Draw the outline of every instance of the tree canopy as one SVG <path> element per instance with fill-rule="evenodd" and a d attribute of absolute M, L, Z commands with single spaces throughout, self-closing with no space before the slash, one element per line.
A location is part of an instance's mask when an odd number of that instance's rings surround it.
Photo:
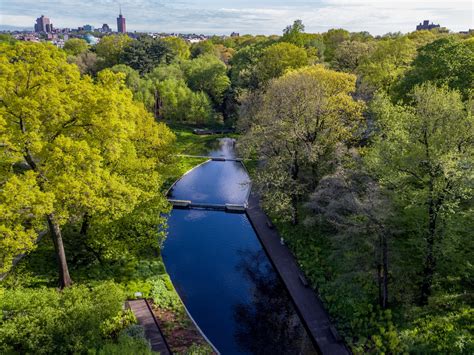
<path fill-rule="evenodd" d="M 100 72 L 96 83 L 89 76 L 81 77 L 77 67 L 67 63 L 64 54 L 51 46 L 40 44 L 18 43 L 10 46 L 2 45 L 0 106 L 1 120 L 2 161 L 5 173 L 2 185 L 9 189 L 16 187 L 17 191 L 29 192 L 15 205 L 20 209 L 27 201 L 36 207 L 22 214 L 13 213 L 2 215 L 2 269 L 7 269 L 11 266 L 12 252 L 28 252 L 34 247 L 33 236 L 48 224 L 53 238 L 58 256 L 61 287 L 71 284 L 64 252 L 61 229 L 66 223 L 88 216 L 104 222 L 120 218 L 133 212 L 136 207 L 152 199 L 164 209 L 167 205 L 158 188 L 164 182 L 161 174 L 169 157 L 169 148 L 174 136 L 165 126 L 155 123 L 152 116 L 146 112 L 143 106 L 133 102 L 131 92 L 125 89 L 123 82 L 124 76 L 107 71 Z M 8 203 L 12 197 L 3 195 L 1 209 L 8 212 L 15 207 Z M 20 171 L 14 167 L 19 164 L 24 168 Z M 14 251 L 11 245 L 19 247 Z"/>

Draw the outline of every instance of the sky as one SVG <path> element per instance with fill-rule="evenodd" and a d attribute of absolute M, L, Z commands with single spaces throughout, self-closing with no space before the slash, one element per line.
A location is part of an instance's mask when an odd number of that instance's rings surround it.
<path fill-rule="evenodd" d="M 427 19 L 455 31 L 463 31 L 474 27 L 474 0 L 293 0 L 232 0 L 120 0 L 0 0 L 0 29 L 10 29 L 6 26 L 33 28 L 36 18 L 43 14 L 51 19 L 55 27 L 66 27 L 73 28 L 87 24 L 99 27 L 105 22 L 115 30 L 120 1 L 123 15 L 126 19 L 128 31 L 218 34 L 229 34 L 234 31 L 243 34 L 280 34 L 285 26 L 300 18 L 306 26 L 306 32 L 324 32 L 331 28 L 344 28 L 350 31 L 368 31 L 375 35 L 391 32 L 412 32 L 418 23 Z"/>

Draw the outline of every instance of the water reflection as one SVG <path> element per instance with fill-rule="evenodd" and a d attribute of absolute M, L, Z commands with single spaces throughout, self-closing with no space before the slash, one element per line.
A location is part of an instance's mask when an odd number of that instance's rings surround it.
<path fill-rule="evenodd" d="M 239 303 L 234 306 L 234 316 L 237 324 L 236 339 L 241 349 L 247 352 L 257 354 L 312 354 L 316 353 L 308 336 L 297 315 L 285 289 L 269 262 L 264 251 L 260 249 L 255 251 L 247 250 L 240 252 L 241 260 L 238 265 L 238 271 L 245 276 L 252 288 L 252 303 Z"/>
<path fill-rule="evenodd" d="M 173 199 L 184 200 L 189 200 L 195 203 L 220 204 L 244 204 L 247 199 L 250 180 L 244 167 L 240 162 L 230 161 L 210 161 L 193 170 L 176 183 L 169 193 L 169 197 Z"/>
<path fill-rule="evenodd" d="M 236 157 L 235 150 L 235 148 L 236 140 L 231 138 L 221 138 L 223 139 L 216 140 L 211 149 L 212 149 L 208 154 L 208 156 L 213 157 L 222 157 L 226 158 L 231 159 Z"/>

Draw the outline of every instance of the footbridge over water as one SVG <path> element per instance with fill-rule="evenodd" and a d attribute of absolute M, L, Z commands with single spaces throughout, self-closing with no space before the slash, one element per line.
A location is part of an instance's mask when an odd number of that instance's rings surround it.
<path fill-rule="evenodd" d="M 189 200 L 177 200 L 169 199 L 168 201 L 172 204 L 173 208 L 186 209 L 198 209 L 220 211 L 238 213 L 245 213 L 246 209 L 247 209 L 248 205 L 247 203 L 243 204 L 222 204 L 200 203 L 194 203 Z"/>
<path fill-rule="evenodd" d="M 179 157 L 194 158 L 205 159 L 213 161 L 226 161 L 243 162 L 244 160 L 244 158 L 234 157 L 226 157 L 214 156 L 196 155 L 178 154 L 175 156 Z"/>

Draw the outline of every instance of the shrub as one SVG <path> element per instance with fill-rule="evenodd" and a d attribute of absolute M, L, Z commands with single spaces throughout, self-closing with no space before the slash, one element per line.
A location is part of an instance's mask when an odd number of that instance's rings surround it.
<path fill-rule="evenodd" d="M 156 304 L 161 308 L 168 310 L 177 311 L 177 312 L 182 311 L 183 307 L 180 299 L 174 288 L 168 275 L 164 275 L 154 280 L 151 292 L 151 296 L 155 304 Z"/>
<path fill-rule="evenodd" d="M 109 282 L 97 287 L 90 289 L 84 286 L 76 286 L 68 288 L 61 292 L 51 288 L 28 289 L 24 288 L 6 289 L 0 294 L 0 304 L 2 311 L 0 322 L 0 353 L 8 353 L 12 352 L 41 354 L 60 353 L 85 353 L 87 349 L 99 347 L 103 343 L 102 329 L 105 324 L 121 313 L 123 296 L 121 289 L 113 283 Z"/>
<path fill-rule="evenodd" d="M 129 354 L 138 355 L 150 355 L 155 353 L 151 351 L 150 345 L 144 338 L 139 338 L 131 337 L 125 334 L 123 334 L 118 338 L 117 342 L 108 342 L 95 354 L 100 355 L 131 355 Z"/>

